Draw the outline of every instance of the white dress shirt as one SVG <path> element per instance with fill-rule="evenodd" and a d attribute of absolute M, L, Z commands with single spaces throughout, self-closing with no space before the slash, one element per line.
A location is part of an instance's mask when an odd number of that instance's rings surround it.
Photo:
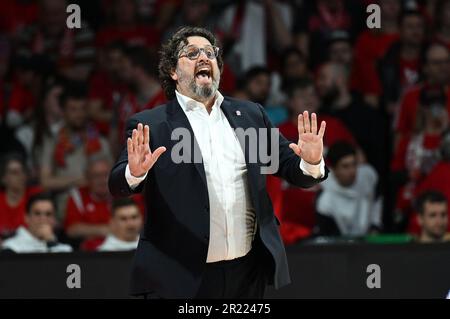
<path fill-rule="evenodd" d="M 247 181 L 247 169 L 244 154 L 238 139 L 221 108 L 224 97 L 218 92 L 210 114 L 203 104 L 183 95 L 176 91 L 176 99 L 185 113 L 192 128 L 201 152 L 206 176 L 210 205 L 210 235 L 207 262 L 214 262 L 233 259 L 244 256 L 250 251 L 252 242 L 256 231 L 256 221 L 255 212 L 252 206 Z M 324 176 L 324 165 L 323 160 L 317 165 L 311 165 L 301 160 L 300 167 L 305 173 L 316 178 Z M 139 177 L 132 176 L 127 164 L 125 175 L 128 183 L 132 189 L 145 179 L 146 175 Z"/>

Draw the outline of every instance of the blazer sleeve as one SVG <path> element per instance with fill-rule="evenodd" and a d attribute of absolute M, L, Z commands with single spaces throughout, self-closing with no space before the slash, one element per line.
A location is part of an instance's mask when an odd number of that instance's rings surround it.
<path fill-rule="evenodd" d="M 126 167 L 128 163 L 128 159 L 127 146 L 125 145 L 117 161 L 113 167 L 110 173 L 108 183 L 109 189 L 111 193 L 114 197 L 124 197 L 129 196 L 136 193 L 140 193 L 142 190 L 144 182 L 139 185 L 133 189 L 130 188 L 127 181 L 125 177 L 125 173 Z M 132 136 L 132 132 L 137 126 L 140 121 L 134 116 L 127 121 L 126 130 L 127 138 Z"/>
<path fill-rule="evenodd" d="M 279 132 L 279 164 L 277 172 L 273 175 L 284 179 L 293 185 L 304 188 L 309 188 L 326 179 L 328 175 L 328 169 L 325 165 L 325 175 L 321 178 L 317 179 L 311 176 L 304 174 L 300 167 L 300 158 L 292 150 L 289 146 L 290 142 Z M 269 130 L 274 128 L 263 107 L 258 104 L 263 117 L 264 123 Z"/>

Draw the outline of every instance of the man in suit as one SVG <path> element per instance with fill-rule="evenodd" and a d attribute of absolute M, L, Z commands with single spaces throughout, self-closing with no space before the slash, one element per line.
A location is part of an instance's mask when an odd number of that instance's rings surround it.
<path fill-rule="evenodd" d="M 271 202 L 266 190 L 266 175 L 262 174 L 263 161 L 254 159 L 252 145 L 246 146 L 236 129 L 266 132 L 273 128 L 261 106 L 255 103 L 223 97 L 218 90 L 223 61 L 213 33 L 201 28 L 185 27 L 178 30 L 162 48 L 159 66 L 159 76 L 165 93 L 170 100 L 167 104 L 133 115 L 127 123 L 127 145 L 110 174 L 109 187 L 113 196 L 127 196 L 142 191 L 146 202 L 146 218 L 133 263 L 131 278 L 131 294 L 165 298 L 263 298 L 266 285 L 273 284 L 277 288 L 289 284 L 290 278 L 285 251 L 278 229 L 279 223 L 274 214 Z M 289 143 L 281 134 L 265 148 L 266 154 L 280 154 L 271 160 L 277 162 L 275 174 L 300 187 L 310 187 L 326 178 L 327 173 L 322 156 L 325 122 L 318 128 L 316 115 L 305 112 L 298 117 L 299 143 Z M 181 140 L 174 132 L 181 129 L 189 132 L 192 139 L 191 147 L 183 148 L 183 158 L 189 157 L 189 161 L 179 161 L 177 150 Z M 249 141 L 262 147 L 262 140 L 269 138 L 270 133 L 261 133 Z M 195 160 L 199 153 L 202 161 Z"/>

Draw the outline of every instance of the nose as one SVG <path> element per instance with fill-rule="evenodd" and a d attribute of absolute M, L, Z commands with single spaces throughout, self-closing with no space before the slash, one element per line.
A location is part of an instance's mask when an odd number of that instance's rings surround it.
<path fill-rule="evenodd" d="M 206 50 L 200 49 L 200 51 L 198 59 L 200 60 L 204 60 L 204 61 L 208 60 L 208 58 L 205 51 Z"/>

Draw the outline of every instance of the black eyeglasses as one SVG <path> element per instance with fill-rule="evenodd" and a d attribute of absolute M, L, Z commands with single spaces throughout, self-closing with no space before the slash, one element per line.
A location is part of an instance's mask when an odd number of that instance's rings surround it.
<path fill-rule="evenodd" d="M 179 55 L 178 58 L 185 57 L 189 58 L 190 60 L 194 60 L 198 58 L 200 56 L 201 52 L 204 52 L 207 57 L 207 58 L 211 60 L 216 58 L 218 56 L 219 52 L 219 47 L 213 46 L 208 45 L 203 48 L 200 48 L 194 45 L 188 45 L 181 50 Z"/>

